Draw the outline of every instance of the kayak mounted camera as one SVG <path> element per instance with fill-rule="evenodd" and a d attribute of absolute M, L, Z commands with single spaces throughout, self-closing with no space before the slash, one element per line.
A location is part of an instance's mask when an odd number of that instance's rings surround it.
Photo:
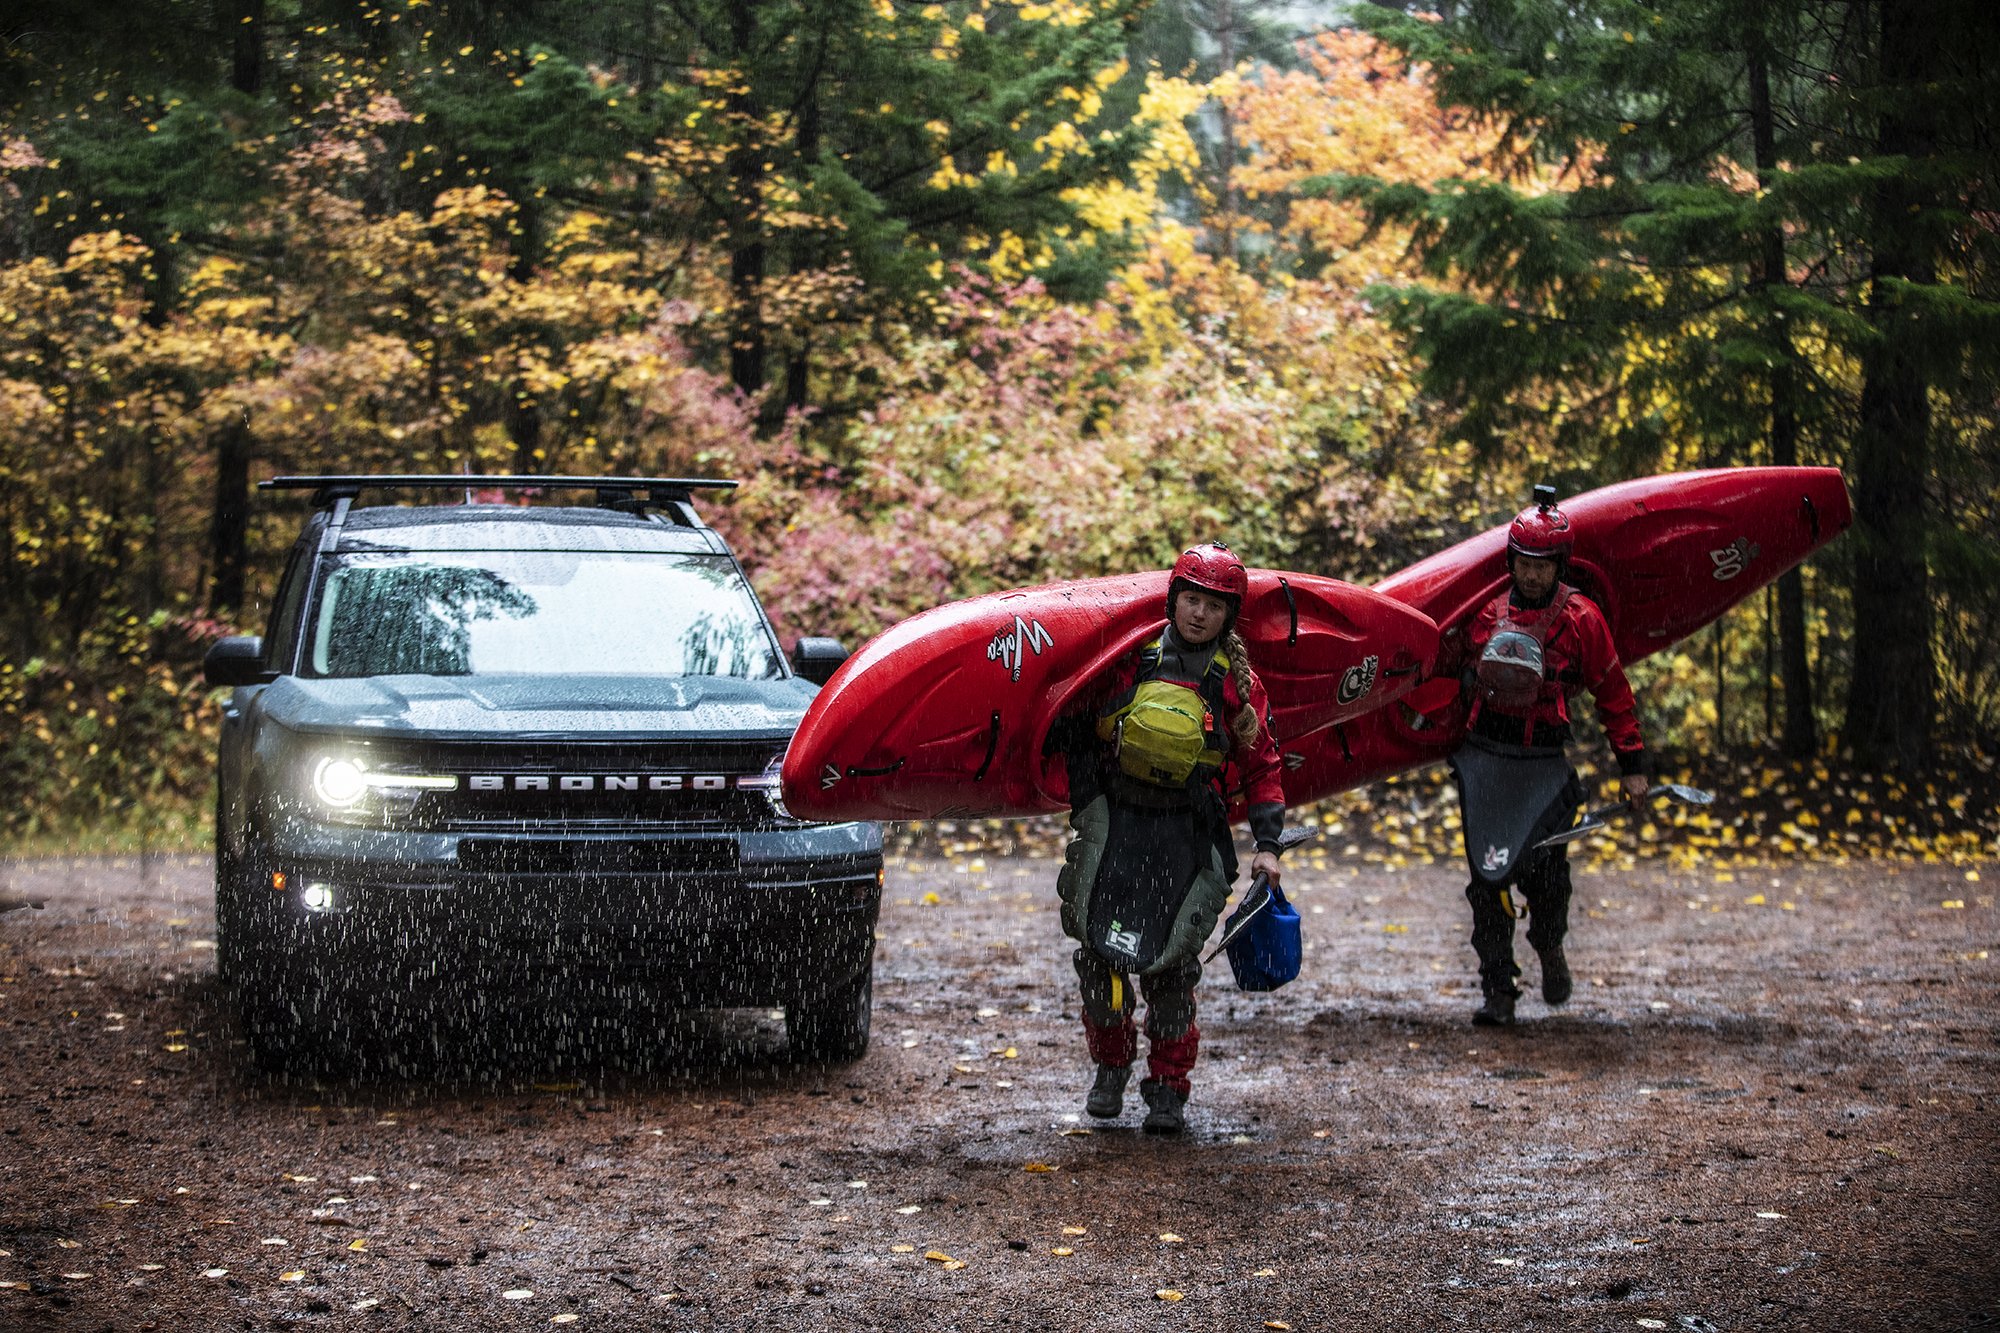
<path fill-rule="evenodd" d="M 1554 485 L 1546 483 L 1539 483 L 1534 485 L 1532 495 L 1532 502 L 1537 508 L 1546 510 L 1556 507 L 1558 500 L 1558 494 L 1557 489 Z"/>

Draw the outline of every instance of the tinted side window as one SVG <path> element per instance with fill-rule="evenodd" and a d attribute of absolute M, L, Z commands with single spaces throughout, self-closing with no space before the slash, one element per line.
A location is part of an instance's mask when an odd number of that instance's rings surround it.
<path fill-rule="evenodd" d="M 264 640 L 265 662 L 267 669 L 289 673 L 299 637 L 299 614 L 318 542 L 302 539 L 292 549 L 274 601 Z"/>

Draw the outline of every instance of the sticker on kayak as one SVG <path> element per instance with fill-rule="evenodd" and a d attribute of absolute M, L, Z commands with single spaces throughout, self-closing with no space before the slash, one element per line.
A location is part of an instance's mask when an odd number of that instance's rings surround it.
<path fill-rule="evenodd" d="M 1730 546 L 1708 552 L 1714 565 L 1713 578 L 1719 581 L 1727 581 L 1740 575 L 1748 564 L 1756 559 L 1760 552 L 1760 546 L 1749 541 L 1747 537 L 1740 537 Z"/>
<path fill-rule="evenodd" d="M 820 779 L 821 790 L 829 790 L 840 781 L 842 776 L 839 770 L 832 764 L 828 764 L 823 767 Z"/>
<path fill-rule="evenodd" d="M 1486 851 L 1481 868 L 1486 871 L 1491 872 L 1504 868 L 1510 859 L 1511 849 L 1489 845 Z"/>
<path fill-rule="evenodd" d="M 996 633 L 989 643 L 986 654 L 989 660 L 998 660 L 1009 670 L 1011 680 L 1018 683 L 1026 652 L 1030 650 L 1039 656 L 1046 647 L 1051 646 L 1054 640 L 1045 627 L 1035 620 L 1024 621 L 1016 614 L 1011 626 Z"/>
<path fill-rule="evenodd" d="M 1337 689 L 1337 701 L 1343 705 L 1351 704 L 1367 694 L 1373 687 L 1377 679 L 1379 668 L 1379 655 L 1369 655 L 1360 664 L 1348 668 L 1343 674 Z"/>

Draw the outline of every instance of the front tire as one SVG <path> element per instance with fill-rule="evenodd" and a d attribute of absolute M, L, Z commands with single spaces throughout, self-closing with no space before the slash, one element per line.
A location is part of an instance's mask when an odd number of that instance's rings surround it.
<path fill-rule="evenodd" d="M 218 837 L 215 858 L 215 951 L 218 981 L 226 985 L 233 984 L 243 974 L 244 924 L 243 900 L 248 887 L 240 883 L 241 873 L 239 859 L 227 851 Z"/>
<path fill-rule="evenodd" d="M 787 1005 L 785 1016 L 791 1055 L 794 1062 L 840 1063 L 859 1059 L 868 1049 L 872 1020 L 872 950 L 869 962 L 856 979 L 837 990 Z"/>

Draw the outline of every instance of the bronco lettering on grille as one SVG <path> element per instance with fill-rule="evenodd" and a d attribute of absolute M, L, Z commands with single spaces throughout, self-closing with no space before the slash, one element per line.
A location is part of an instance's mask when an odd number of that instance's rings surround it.
<path fill-rule="evenodd" d="M 607 792 L 640 790 L 642 782 L 646 790 L 663 792 L 692 791 L 719 791 L 740 785 L 749 775 L 691 774 L 474 774 L 467 777 L 467 789 L 480 792 L 518 791 Z"/>

